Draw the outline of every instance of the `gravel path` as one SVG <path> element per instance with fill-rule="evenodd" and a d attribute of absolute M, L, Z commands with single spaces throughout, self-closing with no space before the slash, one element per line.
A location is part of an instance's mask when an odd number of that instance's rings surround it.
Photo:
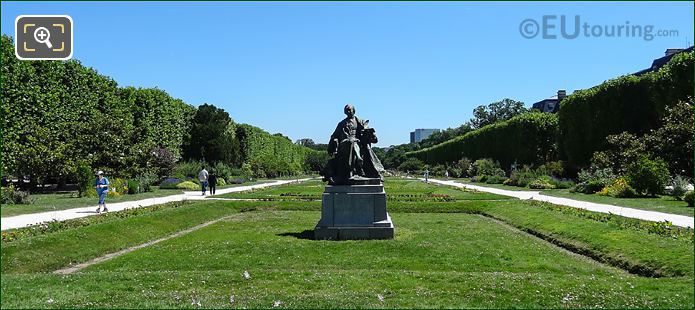
<path fill-rule="evenodd" d="M 537 191 L 517 191 L 500 189 L 476 185 L 464 184 L 458 182 L 433 179 L 429 178 L 429 182 L 461 188 L 473 189 L 478 191 L 514 197 L 526 200 L 530 199 L 540 201 L 548 202 L 554 204 L 572 207 L 602 213 L 609 213 L 625 217 L 657 222 L 668 221 L 677 226 L 694 228 L 694 218 L 688 216 L 652 211 L 643 210 L 606 204 L 602 204 L 544 195 Z M 425 181 L 421 177 L 420 180 Z"/>
<path fill-rule="evenodd" d="M 70 219 L 78 218 L 96 215 L 96 205 L 93 206 L 56 211 L 27 214 L 2 218 L 0 222 L 1 230 L 5 230 L 24 227 L 38 224 L 44 222 L 55 220 L 62 221 Z M 168 196 L 116 203 L 106 203 L 110 212 L 118 211 L 161 204 L 178 201 L 195 200 L 203 200 L 208 196 L 202 196 L 201 191 L 188 191 L 181 194 Z M 253 185 L 233 187 L 217 190 L 216 195 L 238 192 L 267 187 L 307 181 L 312 178 L 304 178 L 306 179 L 281 180 Z"/>

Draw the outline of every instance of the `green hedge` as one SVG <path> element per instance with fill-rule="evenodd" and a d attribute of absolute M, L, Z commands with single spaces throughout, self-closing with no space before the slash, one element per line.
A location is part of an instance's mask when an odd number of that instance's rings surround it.
<path fill-rule="evenodd" d="M 275 177 L 283 175 L 290 175 L 299 174 L 305 171 L 305 164 L 307 153 L 313 150 L 306 147 L 292 143 L 288 138 L 277 135 L 273 135 L 257 127 L 246 124 L 239 124 L 236 128 L 236 137 L 239 141 L 241 152 L 242 162 L 250 164 L 256 176 L 260 176 Z"/>
<path fill-rule="evenodd" d="M 527 113 L 515 117 L 509 120 L 492 124 L 429 148 L 407 153 L 406 155 L 417 158 L 429 164 L 440 164 L 454 162 L 464 157 L 472 159 L 491 158 L 499 162 L 504 169 L 508 169 L 515 162 L 519 164 L 541 164 L 556 159 L 556 143 L 557 119 L 556 115 L 548 113 Z"/>
<path fill-rule="evenodd" d="M 15 57 L 12 39 L 4 34 L 1 39 L 2 85 L 2 131 L 3 143 L 2 170 L 4 175 L 30 175 L 35 182 L 44 179 L 74 180 L 78 174 L 78 163 L 82 162 L 94 169 L 99 168 L 114 176 L 130 177 L 157 169 L 152 164 L 152 149 L 163 148 L 179 159 L 181 144 L 187 131 L 187 121 L 195 108 L 169 96 L 166 92 L 156 89 L 119 88 L 115 81 L 91 68 L 85 67 L 78 60 L 60 61 L 20 61 Z"/>
<path fill-rule="evenodd" d="M 606 148 L 606 136 L 626 132 L 641 135 L 661 126 L 659 121 L 666 107 L 693 96 L 693 52 L 678 54 L 671 59 L 669 63 L 658 71 L 639 76 L 629 75 L 610 80 L 589 89 L 578 91 L 562 101 L 559 113 L 559 144 L 560 156 L 567 161 L 568 168 L 575 170 L 587 166 L 593 153 Z"/>

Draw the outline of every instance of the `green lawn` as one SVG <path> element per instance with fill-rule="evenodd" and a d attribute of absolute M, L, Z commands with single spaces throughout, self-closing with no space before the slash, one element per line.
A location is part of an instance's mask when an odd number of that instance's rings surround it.
<path fill-rule="evenodd" d="M 593 194 L 573 193 L 566 189 L 556 189 L 554 190 L 544 190 L 540 192 L 546 195 L 598 203 L 615 205 L 646 210 L 653 211 L 691 216 L 695 215 L 694 209 L 688 206 L 686 202 L 677 200 L 670 196 L 662 196 L 655 198 L 618 198 L 607 196 L 602 196 Z"/>
<path fill-rule="evenodd" d="M 392 240 L 357 241 L 315 241 L 310 239 L 312 229 L 320 217 L 320 201 L 201 201 L 172 204 L 158 210 L 127 216 L 113 215 L 90 225 L 62 230 L 2 243 L 1 308 L 96 307 L 165 307 L 248 308 L 335 308 L 535 307 L 550 308 L 683 308 L 693 306 L 693 231 L 673 228 L 686 235 L 656 233 L 650 229 L 621 225 L 625 219 L 606 215 L 601 220 L 593 219 L 573 209 L 564 209 L 547 204 L 509 199 L 479 199 L 482 194 L 462 191 L 456 200 L 434 201 L 420 194 L 449 189 L 413 181 L 387 179 L 386 185 L 396 194 L 420 197 L 423 201 L 389 199 L 388 207 L 396 227 L 396 238 Z M 228 218 L 199 230 L 129 253 L 69 275 L 54 275 L 51 271 L 151 240 L 221 217 Z M 294 193 L 316 193 L 319 182 L 286 186 Z M 288 192 L 270 188 L 252 194 L 278 195 Z M 251 275 L 247 280 L 243 275 L 245 270 Z"/>
<path fill-rule="evenodd" d="M 539 190 L 499 184 L 473 183 L 466 179 L 455 179 L 455 181 L 462 183 L 507 190 L 518 191 L 538 191 L 542 194 L 546 195 L 596 203 L 607 204 L 653 211 L 675 214 L 690 216 L 695 216 L 695 209 L 688 207 L 687 203 L 681 200 L 677 200 L 670 196 L 662 196 L 654 198 L 647 197 L 637 198 L 618 198 L 607 196 L 601 196 L 593 194 L 573 193 L 566 189 Z"/>
<path fill-rule="evenodd" d="M 76 193 L 46 194 L 35 194 L 30 196 L 35 200 L 32 204 L 14 205 L 0 205 L 0 217 L 6 217 L 25 214 L 53 211 L 92 206 L 96 206 L 98 202 L 98 197 L 76 197 Z M 124 195 L 117 197 L 108 197 L 106 200 L 107 204 L 152 198 L 181 194 L 184 192 L 178 189 L 160 189 L 155 186 L 155 191 L 131 195 Z M 241 184 L 230 184 L 223 186 L 218 186 L 217 190 L 233 187 L 250 185 L 275 181 L 271 179 L 259 179 L 252 182 L 248 182 Z"/>
<path fill-rule="evenodd" d="M 0 205 L 0 217 L 6 217 L 24 214 L 52 211 L 63 210 L 67 209 L 94 206 L 98 205 L 98 197 L 76 197 L 76 193 L 63 193 L 59 194 L 34 194 L 30 196 L 35 200 L 32 204 L 12 205 Z M 107 204 L 112 203 L 129 201 L 174 195 L 183 193 L 182 190 L 174 189 L 158 189 L 153 192 L 144 193 L 132 195 L 124 195 L 106 199 Z"/>
<path fill-rule="evenodd" d="M 510 197 L 487 193 L 455 188 L 447 186 L 434 184 L 427 184 L 412 180 L 407 180 L 395 178 L 389 178 L 385 184 L 385 191 L 389 200 L 406 201 L 431 201 L 454 200 L 493 200 L 514 199 Z M 312 180 L 298 184 L 290 184 L 274 187 L 267 189 L 259 189 L 251 191 L 218 195 L 215 197 L 228 198 L 262 199 L 271 200 L 320 200 L 325 187 L 325 183 L 319 180 Z"/>

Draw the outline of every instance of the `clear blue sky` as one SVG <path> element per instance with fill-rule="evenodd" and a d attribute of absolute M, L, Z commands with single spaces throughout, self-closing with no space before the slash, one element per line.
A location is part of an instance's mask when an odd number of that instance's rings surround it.
<path fill-rule="evenodd" d="M 693 2 L 585 3 L 478 3 L 472 2 L 408 3 L 297 3 L 281 2 L 259 3 L 227 2 L 198 3 L 96 2 L 2 2 L 2 32 L 13 36 L 15 16 L 22 14 L 69 14 L 74 20 L 74 57 L 125 86 L 158 87 L 192 105 L 210 103 L 223 108 L 238 122 L 253 124 L 274 133 L 281 132 L 294 140 L 306 137 L 325 143 L 342 115 L 342 107 L 347 103 L 354 103 L 358 116 L 370 120 L 381 140 L 377 146 L 405 143 L 413 129 L 455 127 L 468 120 L 474 107 L 507 97 L 523 101 L 528 105 L 555 94 L 557 89 L 573 90 L 591 87 L 607 79 L 646 68 L 668 48 L 681 48 L 693 40 Z M 541 16 L 550 14 L 576 16 L 592 25 L 654 25 L 656 29 L 678 30 L 678 36 L 656 38 L 647 42 L 641 37 L 556 39 L 522 38 L 518 25 L 529 17 L 541 22 Z"/>

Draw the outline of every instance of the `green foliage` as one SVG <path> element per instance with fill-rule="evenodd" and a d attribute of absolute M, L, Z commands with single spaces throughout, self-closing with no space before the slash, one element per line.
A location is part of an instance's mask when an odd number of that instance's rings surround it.
<path fill-rule="evenodd" d="M 178 179 L 193 179 L 197 178 L 198 174 L 203 166 L 206 166 L 208 168 L 204 163 L 199 161 L 187 161 L 183 162 L 180 162 L 176 164 L 172 170 L 171 176 Z"/>
<path fill-rule="evenodd" d="M 592 194 L 597 192 L 601 190 L 610 184 L 616 177 L 611 168 L 598 168 L 593 165 L 590 169 L 586 170 L 581 170 L 578 175 L 578 179 L 579 183 L 571 190 L 573 191 L 588 194 Z"/>
<path fill-rule="evenodd" d="M 518 101 L 506 98 L 498 102 L 494 102 L 486 106 L 482 105 L 475 108 L 473 112 L 474 117 L 469 121 L 470 125 L 473 129 L 479 129 L 485 126 L 508 120 L 516 116 L 529 112 L 524 106 L 523 102 Z"/>
<path fill-rule="evenodd" d="M 692 208 L 694 203 L 694 193 L 692 190 L 687 192 L 686 193 L 683 198 L 683 200 L 687 202 L 688 206 Z"/>
<path fill-rule="evenodd" d="M 528 184 L 528 187 L 532 189 L 552 189 L 556 188 L 550 181 L 550 180 L 544 178 L 540 178 L 532 181 Z"/>
<path fill-rule="evenodd" d="M 262 129 L 246 124 L 241 124 L 236 127 L 236 136 L 240 145 L 242 163 L 249 163 L 255 177 L 274 177 L 286 175 L 296 175 L 304 172 L 306 157 L 311 150 L 303 146 L 294 144 L 285 137 L 270 134 Z"/>
<path fill-rule="evenodd" d="M 313 150 L 307 150 L 304 165 L 307 172 L 311 171 L 312 172 L 319 172 L 323 171 L 329 160 L 331 156 L 325 150 L 321 151 L 317 151 L 312 149 Z"/>
<path fill-rule="evenodd" d="M 128 180 L 120 178 L 115 178 L 113 179 L 109 179 L 110 183 L 109 186 L 108 197 L 115 197 L 123 195 L 128 194 L 129 191 Z"/>
<path fill-rule="evenodd" d="M 189 139 L 184 148 L 184 152 L 186 160 L 199 160 L 213 163 L 222 162 L 228 164 L 237 164 L 239 161 L 239 142 L 235 137 L 236 124 L 232 120 L 227 112 L 220 108 L 207 104 L 199 106 L 191 122 L 190 133 Z"/>
<path fill-rule="evenodd" d="M 418 143 L 420 148 L 424 148 L 431 147 L 467 133 L 474 130 L 470 123 L 466 123 L 456 128 L 447 128 L 447 129 L 432 133 L 432 134 Z"/>
<path fill-rule="evenodd" d="M 509 167 L 516 162 L 520 164 L 542 164 L 556 159 L 556 146 L 555 139 L 557 127 L 557 116 L 550 113 L 527 113 L 512 118 L 508 120 L 489 125 L 456 138 L 429 148 L 407 153 L 407 155 L 420 159 L 429 164 L 452 162 L 456 161 L 463 157 L 475 159 L 486 158 L 492 158 L 500 162 L 503 167 Z"/>
<path fill-rule="evenodd" d="M 626 132 L 640 136 L 663 125 L 661 118 L 664 114 L 667 106 L 672 106 L 693 96 L 693 52 L 678 54 L 671 59 L 668 64 L 658 71 L 639 76 L 629 75 L 610 80 L 589 89 L 577 91 L 563 100 L 559 112 L 559 146 L 562 157 L 567 159 L 568 166 L 575 171 L 579 168 L 588 166 L 593 153 L 607 148 L 606 140 L 607 136 Z M 692 159 L 692 150 L 686 158 Z M 687 140 L 692 142 L 692 134 Z M 687 126 L 692 127 L 692 120 Z"/>
<path fill-rule="evenodd" d="M 425 165 L 421 160 L 414 158 L 409 158 L 403 162 L 398 166 L 398 170 L 403 171 L 409 171 L 413 173 L 424 170 L 425 169 Z"/>
<path fill-rule="evenodd" d="M 158 179 L 157 175 L 150 173 L 145 173 L 137 176 L 137 182 L 138 180 L 140 186 L 141 192 L 149 192 L 153 191 L 154 187 L 152 187 L 154 184 Z"/>
<path fill-rule="evenodd" d="M 78 193 L 79 197 L 83 197 L 86 193 L 94 184 L 94 174 L 91 168 L 85 160 L 79 160 L 75 168 L 74 177 L 76 181 Z"/>
<path fill-rule="evenodd" d="M 637 192 L 630 186 L 628 182 L 625 178 L 621 177 L 616 179 L 609 185 L 605 187 L 597 193 L 598 195 L 615 197 L 618 198 L 629 198 L 637 196 Z"/>
<path fill-rule="evenodd" d="M 217 180 L 217 186 L 225 186 L 227 184 L 225 178 L 218 177 Z"/>
<path fill-rule="evenodd" d="M 201 189 L 200 185 L 197 184 L 191 181 L 185 181 L 177 184 L 176 187 L 177 189 L 190 190 L 197 190 Z"/>
<path fill-rule="evenodd" d="M 665 160 L 669 167 L 671 175 L 684 175 L 693 178 L 694 167 L 693 162 L 693 154 L 694 150 L 693 145 L 693 124 L 694 122 L 692 101 L 681 101 L 674 105 L 670 105 L 666 107 L 665 114 L 661 120 L 662 126 L 653 130 L 641 138 L 647 152 L 653 157 L 659 157 Z"/>
<path fill-rule="evenodd" d="M 504 176 L 505 174 L 503 170 L 500 167 L 499 163 L 488 158 L 478 159 L 471 165 L 468 173 L 472 176 Z"/>
<path fill-rule="evenodd" d="M 2 187 L 0 189 L 0 204 L 29 204 L 33 203 L 33 199 L 27 191 L 23 191 L 15 189 L 13 185 Z"/>
<path fill-rule="evenodd" d="M 128 180 L 127 182 L 128 190 L 127 194 L 137 194 L 145 191 L 141 191 L 140 182 L 136 180 Z"/>
<path fill-rule="evenodd" d="M 629 166 L 626 176 L 629 184 L 640 194 L 655 195 L 661 194 L 669 181 L 669 173 L 667 164 L 660 158 L 653 160 L 645 156 L 644 156 Z"/>
<path fill-rule="evenodd" d="M 677 175 L 672 179 L 671 184 L 672 188 L 670 194 L 673 197 L 677 200 L 682 200 L 684 196 L 687 193 L 688 189 L 689 184 L 690 186 L 690 181 L 689 179 L 679 175 Z"/>
<path fill-rule="evenodd" d="M 129 177 L 150 170 L 158 169 L 156 162 L 150 162 L 149 151 L 156 147 L 166 148 L 177 159 L 183 136 L 187 131 L 187 116 L 193 108 L 157 89 L 119 88 L 111 78 L 99 74 L 93 69 L 85 67 L 78 60 L 60 61 L 20 61 L 15 57 L 12 39 L 3 34 L 1 43 L 2 109 L 3 147 L 2 170 L 5 175 L 29 175 L 33 181 L 53 180 L 76 181 L 76 167 L 83 162 L 90 167 L 107 168 L 116 175 Z"/>
<path fill-rule="evenodd" d="M 522 168 L 518 169 L 512 171 L 509 178 L 503 182 L 506 185 L 522 187 L 526 187 L 534 180 L 539 176 L 537 172 L 528 165 L 524 165 Z"/>
<path fill-rule="evenodd" d="M 182 181 L 181 179 L 175 178 L 168 178 L 161 182 L 159 186 L 161 190 L 162 189 L 178 189 L 177 185 L 181 183 Z"/>

